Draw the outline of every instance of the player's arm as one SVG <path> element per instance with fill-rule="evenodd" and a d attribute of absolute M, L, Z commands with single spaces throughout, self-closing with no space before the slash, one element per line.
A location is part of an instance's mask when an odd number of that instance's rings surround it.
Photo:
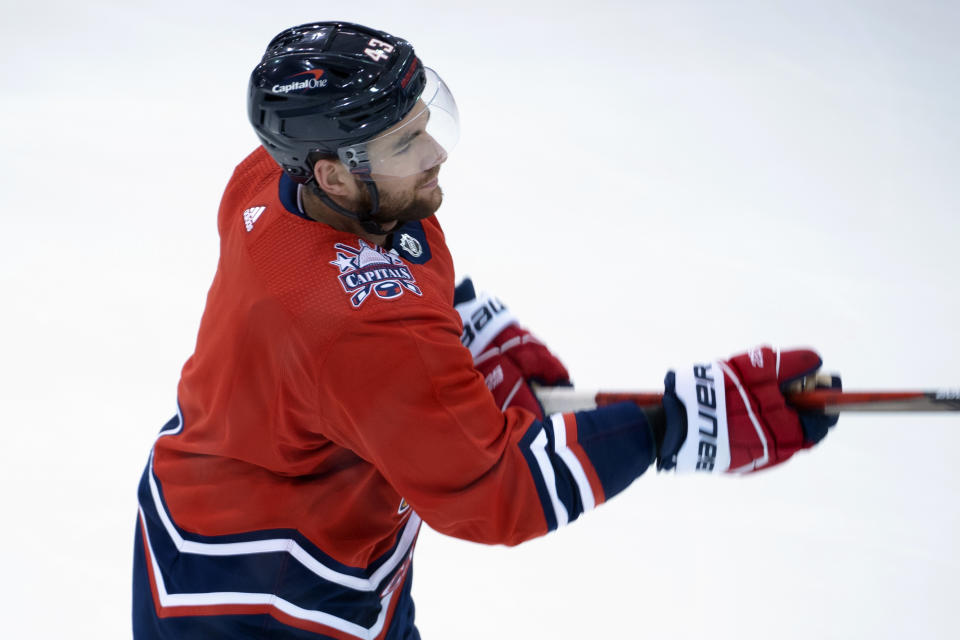
<path fill-rule="evenodd" d="M 336 429 L 337 438 L 373 464 L 429 525 L 443 533 L 484 543 L 516 544 L 565 524 L 624 489 L 656 459 L 657 450 L 652 428 L 642 411 L 631 403 L 539 419 L 531 411 L 515 406 L 501 411 L 460 340 L 460 327 L 453 310 L 422 306 L 371 317 L 352 329 L 327 356 L 322 368 L 329 380 L 322 382 L 327 428 Z"/>

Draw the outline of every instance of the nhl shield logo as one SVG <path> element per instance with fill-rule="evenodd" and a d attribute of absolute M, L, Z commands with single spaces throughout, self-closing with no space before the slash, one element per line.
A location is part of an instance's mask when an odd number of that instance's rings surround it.
<path fill-rule="evenodd" d="M 376 246 L 372 247 L 360 239 L 359 246 L 355 248 L 341 243 L 335 245 L 337 259 L 329 262 L 340 270 L 339 280 L 346 293 L 350 294 L 350 300 L 353 308 L 359 308 L 371 293 L 382 299 L 396 299 L 408 291 L 418 296 L 423 295 L 408 267 L 392 252 L 388 253 Z"/>
<path fill-rule="evenodd" d="M 416 238 L 406 233 L 402 233 L 400 241 L 400 248 L 415 258 L 420 257 L 423 253 L 422 245 Z"/>

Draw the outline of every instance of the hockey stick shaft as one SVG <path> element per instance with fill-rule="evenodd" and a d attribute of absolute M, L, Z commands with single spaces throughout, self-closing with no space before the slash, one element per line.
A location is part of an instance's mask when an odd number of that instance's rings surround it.
<path fill-rule="evenodd" d="M 949 389 L 925 391 L 843 391 L 820 389 L 787 394 L 787 402 L 795 408 L 808 411 L 821 411 L 832 414 L 843 412 L 947 412 L 960 411 L 960 389 Z M 642 406 L 660 406 L 662 399 L 662 393 L 631 392 L 583 391 L 565 387 L 538 387 L 536 393 L 546 414 L 589 409 L 625 401 L 630 401 Z"/>

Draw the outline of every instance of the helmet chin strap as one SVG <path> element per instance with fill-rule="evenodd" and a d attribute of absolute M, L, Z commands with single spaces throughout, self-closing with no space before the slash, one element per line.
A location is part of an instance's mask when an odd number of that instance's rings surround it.
<path fill-rule="evenodd" d="M 374 180 L 368 177 L 360 177 L 367 187 L 372 205 L 370 211 L 358 213 L 345 208 L 335 202 L 317 185 L 315 181 L 311 181 L 311 186 L 316 194 L 325 205 L 337 213 L 357 221 L 365 231 L 374 235 L 388 235 L 391 231 L 385 230 L 376 222 L 375 217 L 379 210 L 379 192 Z"/>

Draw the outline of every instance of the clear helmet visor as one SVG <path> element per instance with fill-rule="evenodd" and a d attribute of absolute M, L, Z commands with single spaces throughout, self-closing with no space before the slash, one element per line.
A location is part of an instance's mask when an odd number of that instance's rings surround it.
<path fill-rule="evenodd" d="M 404 119 L 377 137 L 360 143 L 338 148 L 338 156 L 342 163 L 354 173 L 368 173 L 373 177 L 403 178 L 425 172 L 445 162 L 459 138 L 459 118 L 456 104 L 447 86 L 432 69 L 424 67 L 425 85 L 418 101 Z"/>

